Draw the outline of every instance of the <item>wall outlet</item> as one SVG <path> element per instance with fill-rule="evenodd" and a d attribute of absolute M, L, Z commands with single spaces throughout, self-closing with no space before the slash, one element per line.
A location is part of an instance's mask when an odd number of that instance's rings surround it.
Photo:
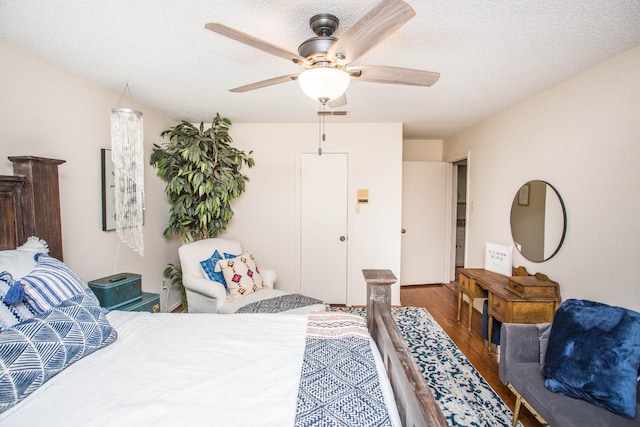
<path fill-rule="evenodd" d="M 165 280 L 161 280 L 161 290 L 167 290 L 167 286 L 166 285 Z"/>

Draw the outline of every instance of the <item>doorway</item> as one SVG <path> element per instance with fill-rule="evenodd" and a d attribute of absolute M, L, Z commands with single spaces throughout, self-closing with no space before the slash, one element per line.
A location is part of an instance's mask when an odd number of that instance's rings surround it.
<path fill-rule="evenodd" d="M 454 258 L 454 265 L 456 270 L 465 266 L 467 223 L 467 181 L 468 177 L 467 158 L 453 163 L 453 169 L 455 193 L 455 206 L 454 213 L 455 235 Z M 457 279 L 457 272 L 454 277 Z"/>

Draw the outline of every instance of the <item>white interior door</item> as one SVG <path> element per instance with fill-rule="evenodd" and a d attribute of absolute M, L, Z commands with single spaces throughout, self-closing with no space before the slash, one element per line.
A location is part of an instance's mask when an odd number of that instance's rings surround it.
<path fill-rule="evenodd" d="M 301 230 L 301 290 L 303 294 L 334 304 L 346 304 L 347 287 L 347 226 L 348 154 L 339 154 L 327 153 L 320 156 L 316 154 L 301 154 L 300 194 Z"/>
<path fill-rule="evenodd" d="M 402 209 L 401 278 L 401 285 L 445 283 L 445 277 L 446 258 L 450 256 L 446 249 L 447 229 L 447 182 L 448 164 L 436 162 L 403 162 Z"/>

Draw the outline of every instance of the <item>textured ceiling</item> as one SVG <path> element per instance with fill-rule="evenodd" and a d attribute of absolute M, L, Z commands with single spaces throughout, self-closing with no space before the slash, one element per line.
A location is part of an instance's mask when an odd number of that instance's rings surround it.
<path fill-rule="evenodd" d="M 317 103 L 304 96 L 294 81 L 245 93 L 229 93 L 228 89 L 261 80 L 301 71 L 297 65 L 205 30 L 206 22 L 220 22 L 294 52 L 300 43 L 313 35 L 307 24 L 312 14 L 331 13 L 341 19 L 337 37 L 377 4 L 377 0 L 226 0 L 106 0 L 0 0 L 0 37 L 1 37 L 119 94 L 128 81 L 135 102 L 158 109 L 173 118 L 208 122 L 217 111 L 237 123 L 288 122 L 316 122 Z M 333 121 L 374 122 L 403 122 L 404 138 L 444 138 L 564 80 L 616 54 L 640 44 L 640 0 L 542 0 L 518 1 L 408 0 L 417 13 L 413 19 L 352 65 L 387 65 L 441 72 L 441 79 L 430 89 L 354 81 L 347 92 L 349 116 L 328 118 Z"/>

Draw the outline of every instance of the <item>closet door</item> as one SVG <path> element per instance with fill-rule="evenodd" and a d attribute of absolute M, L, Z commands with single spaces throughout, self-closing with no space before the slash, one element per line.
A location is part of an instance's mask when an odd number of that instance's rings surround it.
<path fill-rule="evenodd" d="M 300 240 L 301 254 L 301 293 L 334 304 L 345 304 L 347 292 L 347 250 L 348 246 L 347 221 L 348 155 L 341 153 L 326 153 L 320 156 L 316 154 L 301 154 L 300 196 L 301 232 Z"/>

